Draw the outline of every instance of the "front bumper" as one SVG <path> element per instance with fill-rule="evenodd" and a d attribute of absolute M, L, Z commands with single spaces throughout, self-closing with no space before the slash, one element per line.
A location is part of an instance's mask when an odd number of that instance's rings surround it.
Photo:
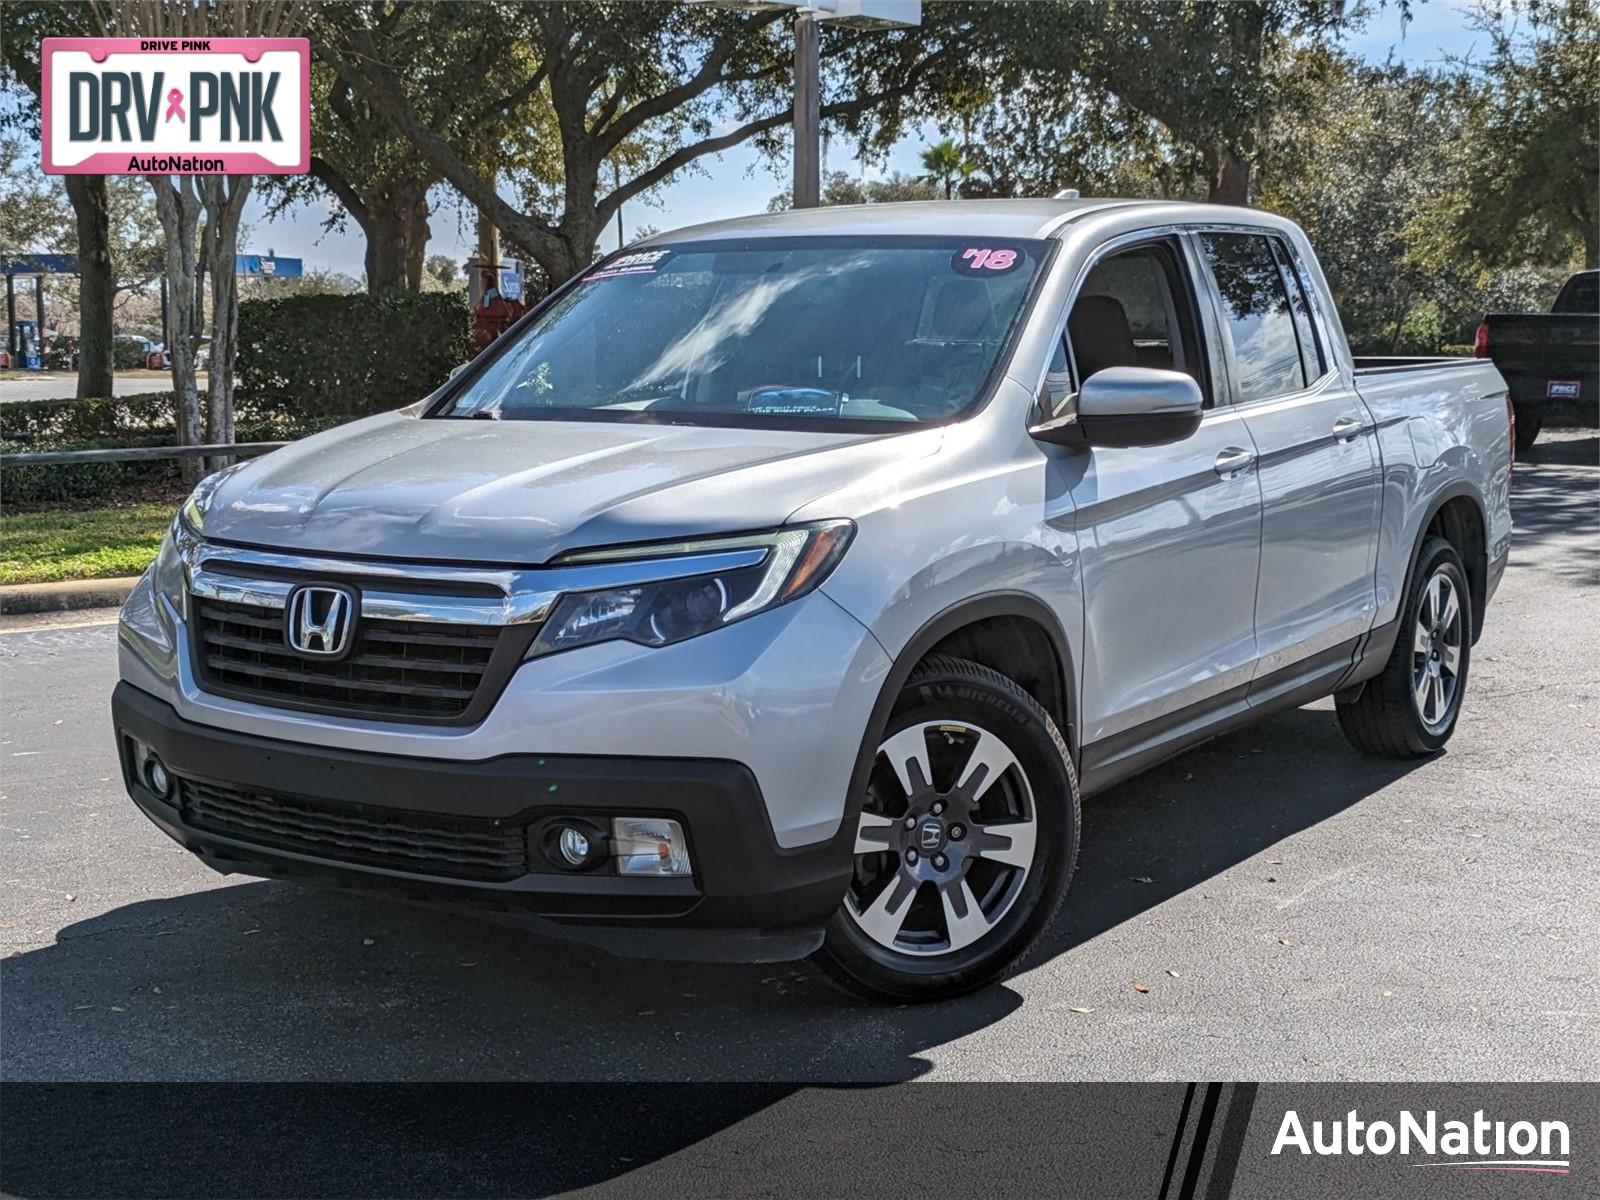
<path fill-rule="evenodd" d="M 169 578 L 157 587 L 147 572 L 123 608 L 119 640 L 120 677 L 144 693 L 159 697 L 188 723 L 274 741 L 389 758 L 479 763 L 533 753 L 581 757 L 657 759 L 686 757 L 742 763 L 753 775 L 776 843 L 787 850 L 834 839 L 842 826 L 861 747 L 890 666 L 890 659 L 868 629 L 819 591 L 717 631 L 656 649 L 615 641 L 539 657 L 520 664 L 489 711 L 475 725 L 437 726 L 306 712 L 215 694 L 200 682 L 180 599 L 182 581 L 174 559 Z"/>
<path fill-rule="evenodd" d="M 850 831 L 844 826 L 829 840 L 792 850 L 777 845 L 757 781 L 746 767 L 731 761 L 686 758 L 511 754 L 477 762 L 389 755 L 269 739 L 187 721 L 162 700 L 122 681 L 113 693 L 113 714 L 125 783 L 134 802 L 168 835 L 222 873 L 316 877 L 338 885 L 385 890 L 412 899 L 485 908 L 517 918 L 543 932 L 627 954 L 726 961 L 779 961 L 802 957 L 820 944 L 821 928 L 841 902 L 851 871 Z M 492 829 L 497 845 L 528 847 L 524 866 L 502 878 L 461 878 L 423 858 L 399 868 L 376 856 L 355 854 L 327 825 L 305 822 L 293 837 L 253 837 L 197 819 L 186 789 L 198 786 L 227 788 L 251 799 L 289 797 L 299 812 L 337 813 L 365 831 L 413 822 L 421 815 L 481 839 Z M 693 878 L 647 878 L 561 871 L 542 857 L 538 833 L 543 823 L 556 816 L 606 818 L 615 815 L 666 816 L 679 820 L 688 835 Z M 180 782 L 171 800 L 162 800 L 137 776 L 131 738 L 152 749 Z"/>

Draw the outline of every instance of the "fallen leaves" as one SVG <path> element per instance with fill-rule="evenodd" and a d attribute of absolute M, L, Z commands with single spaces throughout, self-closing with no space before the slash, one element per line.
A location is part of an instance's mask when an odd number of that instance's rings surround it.
<path fill-rule="evenodd" d="M 1150 990 L 1149 986 L 1139 981 L 1134 981 L 1131 985 L 1133 991 L 1140 994 L 1148 994 Z"/>

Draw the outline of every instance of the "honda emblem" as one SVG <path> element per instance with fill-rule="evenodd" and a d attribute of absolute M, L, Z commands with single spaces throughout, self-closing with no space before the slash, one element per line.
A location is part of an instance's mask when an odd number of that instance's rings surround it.
<path fill-rule="evenodd" d="M 349 588 L 325 585 L 306 585 L 294 588 L 289 595 L 286 609 L 285 632 L 286 643 L 295 652 L 308 657 L 331 659 L 341 657 L 349 650 L 354 632 L 357 603 L 355 593 Z"/>

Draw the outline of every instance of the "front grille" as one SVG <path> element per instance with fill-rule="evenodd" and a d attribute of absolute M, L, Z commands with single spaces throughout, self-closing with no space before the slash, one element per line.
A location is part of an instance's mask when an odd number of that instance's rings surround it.
<path fill-rule="evenodd" d="M 457 721 L 484 707 L 486 677 L 510 674 L 497 668 L 516 657 L 510 649 L 495 660 L 502 643 L 501 627 L 361 617 L 349 655 L 337 661 L 322 661 L 297 655 L 284 641 L 284 609 L 193 597 L 196 657 L 201 681 L 214 691 L 278 705 L 375 716 L 402 721 Z"/>
<path fill-rule="evenodd" d="M 371 807 L 245 791 L 231 786 L 179 779 L 179 792 L 184 820 L 191 828 L 255 845 L 336 861 L 383 867 L 414 874 L 486 881 L 509 880 L 529 871 L 525 828 L 497 826 L 493 821 L 377 809 Z"/>

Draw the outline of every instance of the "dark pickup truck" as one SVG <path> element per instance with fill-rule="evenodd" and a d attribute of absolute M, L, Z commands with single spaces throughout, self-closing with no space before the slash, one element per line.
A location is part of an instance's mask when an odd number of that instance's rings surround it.
<path fill-rule="evenodd" d="M 1597 379 L 1600 369 L 1600 270 L 1587 270 L 1572 275 L 1563 286 L 1548 314 L 1488 314 L 1476 330 L 1475 355 L 1490 358 L 1507 382 L 1514 407 L 1517 449 L 1526 450 L 1533 445 L 1548 413 L 1557 412 L 1576 416 L 1584 425 L 1595 424 L 1600 405 L 1597 401 Z"/>

